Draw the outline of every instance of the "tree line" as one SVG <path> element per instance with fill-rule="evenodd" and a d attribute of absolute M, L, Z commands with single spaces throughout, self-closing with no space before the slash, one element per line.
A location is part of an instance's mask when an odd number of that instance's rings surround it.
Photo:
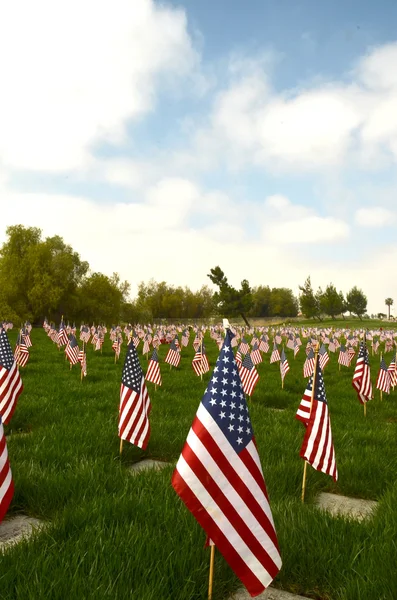
<path fill-rule="evenodd" d="M 214 316 L 241 317 L 247 322 L 250 317 L 275 317 L 286 318 L 298 316 L 300 310 L 305 317 L 321 320 L 326 314 L 333 318 L 348 311 L 362 318 L 367 308 L 367 297 L 355 286 L 345 295 L 331 283 L 324 290 L 320 288 L 314 293 L 309 275 L 299 288 L 300 294 L 297 298 L 289 287 L 279 288 L 261 285 L 252 288 L 245 278 L 239 288 L 232 287 L 220 266 L 213 267 L 207 276 L 217 288 L 215 292 L 207 285 L 203 285 L 198 291 L 193 291 L 186 286 L 182 287 L 152 280 L 139 283 L 137 297 L 130 299 L 131 283 L 121 280 L 116 272 L 110 276 L 90 270 L 88 262 L 81 259 L 79 254 L 59 236 L 43 238 L 40 228 L 17 225 L 6 228 L 7 239 L 0 249 L 0 318 L 16 322 L 28 320 L 38 324 L 45 318 L 59 322 L 62 315 L 71 322 L 100 322 L 108 324 L 120 322 L 147 322 L 160 319 L 207 319 Z M 390 307 L 394 300 L 388 298 L 386 304 Z"/>

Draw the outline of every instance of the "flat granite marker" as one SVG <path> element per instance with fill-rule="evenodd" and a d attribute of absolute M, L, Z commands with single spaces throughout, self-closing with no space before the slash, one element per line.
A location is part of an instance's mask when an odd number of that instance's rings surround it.
<path fill-rule="evenodd" d="M 343 516 L 357 520 L 362 520 L 372 515 L 378 504 L 378 502 L 374 501 L 347 497 L 329 493 L 320 493 L 317 499 L 317 504 L 319 508 L 328 512 L 334 516 Z"/>
<path fill-rule="evenodd" d="M 289 592 L 270 587 L 263 592 L 263 593 L 256 597 L 257 600 L 308 600 L 307 598 L 299 595 L 295 595 Z M 249 600 L 252 598 L 248 593 L 245 588 L 243 588 L 230 597 L 229 600 Z"/>
<path fill-rule="evenodd" d="M 35 518 L 23 515 L 19 515 L 5 520 L 0 524 L 0 552 L 5 550 L 21 541 L 30 537 L 37 531 L 43 529 L 46 525 L 46 523 Z"/>
<path fill-rule="evenodd" d="M 142 471 L 150 470 L 154 470 L 159 471 L 168 466 L 172 463 L 150 459 L 144 459 L 135 463 L 128 468 L 132 474 L 136 474 Z"/>

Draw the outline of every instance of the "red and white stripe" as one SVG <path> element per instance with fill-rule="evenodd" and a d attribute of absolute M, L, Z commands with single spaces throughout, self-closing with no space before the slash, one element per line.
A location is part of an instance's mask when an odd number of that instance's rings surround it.
<path fill-rule="evenodd" d="M 147 372 L 145 378 L 148 381 L 157 385 L 162 385 L 162 380 L 159 362 L 154 360 L 149 360 Z"/>
<path fill-rule="evenodd" d="M 6 440 L 2 423 L 0 418 L 0 522 L 3 520 L 13 496 L 14 490 L 14 485 L 7 452 Z"/>
<path fill-rule="evenodd" d="M 333 477 L 334 481 L 338 479 L 338 474 L 337 470 L 328 409 L 326 402 L 319 401 L 314 397 L 311 413 L 300 452 L 300 456 L 307 461 L 317 470 L 327 474 Z"/>
<path fill-rule="evenodd" d="M 277 539 L 260 462 L 254 439 L 239 453 L 234 452 L 225 436 L 204 406 L 201 403 L 172 478 L 173 487 L 217 547 L 252 596 L 256 596 L 269 586 L 281 567 L 281 559 L 278 547 Z"/>
<path fill-rule="evenodd" d="M 16 362 L 14 361 L 10 371 L 3 367 L 0 367 L 0 415 L 4 424 L 8 424 L 16 407 L 17 400 L 23 389 L 22 379 L 21 379 Z"/>
<path fill-rule="evenodd" d="M 253 394 L 254 390 L 259 379 L 259 375 L 254 365 L 252 369 L 247 368 L 242 364 L 239 370 L 241 380 L 243 387 L 244 393 L 250 396 Z"/>
<path fill-rule="evenodd" d="M 149 416 L 151 408 L 150 400 L 146 386 L 144 377 L 142 377 L 140 391 L 139 395 L 133 390 L 121 384 L 119 414 L 119 425 L 118 430 L 120 438 L 133 444 L 145 450 L 150 436 L 150 429 Z"/>

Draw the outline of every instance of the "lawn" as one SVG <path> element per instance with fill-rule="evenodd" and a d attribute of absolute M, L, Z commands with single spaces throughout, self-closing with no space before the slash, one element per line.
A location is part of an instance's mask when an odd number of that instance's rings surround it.
<path fill-rule="evenodd" d="M 117 365 L 108 335 L 101 354 L 88 347 L 88 377 L 81 383 L 79 366 L 70 369 L 67 361 L 41 329 L 33 330 L 30 362 L 22 371 L 24 390 L 10 424 L 6 428 L 9 457 L 15 483 L 15 494 L 8 516 L 21 513 L 46 520 L 48 528 L 0 556 L 0 599 L 63 599 L 204 600 L 207 596 L 209 552 L 204 546 L 205 535 L 171 487 L 171 476 L 211 373 L 200 380 L 192 370 L 193 347 L 183 348 L 181 364 L 176 370 L 161 362 L 163 387 L 148 386 L 152 404 L 150 441 L 146 452 L 126 443 L 120 459 L 117 431 L 119 392 L 125 345 Z M 278 363 L 269 365 L 269 352 L 258 367 L 260 378 L 249 407 L 281 549 L 283 566 L 273 585 L 313 598 L 339 600 L 395 600 L 397 587 L 396 561 L 397 517 L 397 390 L 380 400 L 378 391 L 368 405 L 366 418 L 351 383 L 354 366 L 338 368 L 337 354 L 332 354 L 324 375 L 339 475 L 338 483 L 309 467 L 305 505 L 300 501 L 303 467 L 299 454 L 305 428 L 294 416 L 306 384 L 301 371 L 305 356 L 303 346 L 295 360 L 291 350 L 285 349 L 291 367 L 282 390 Z M 329 516 L 316 509 L 315 498 L 321 490 L 380 501 L 374 517 L 361 523 Z M 225 600 L 240 584 L 221 556 L 216 554 L 213 600 Z M 127 467 L 146 456 L 172 463 L 160 472 L 143 472 L 132 477 Z M 211 366 L 215 364 L 219 349 L 207 333 L 206 345 Z M 371 357 L 372 380 L 375 384 L 380 355 Z M 168 349 L 162 346 L 158 352 L 162 362 Z M 138 349 L 144 371 L 148 362 Z M 325 325 L 347 327 L 349 321 Z M 366 322 L 354 322 L 355 327 L 372 326 Z M 10 331 L 9 338 L 15 344 L 16 331 Z"/>

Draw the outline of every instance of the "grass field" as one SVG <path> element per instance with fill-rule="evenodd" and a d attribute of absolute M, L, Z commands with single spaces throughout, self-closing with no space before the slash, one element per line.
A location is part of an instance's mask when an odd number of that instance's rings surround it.
<path fill-rule="evenodd" d="M 205 535 L 170 486 L 171 475 L 211 373 L 201 382 L 191 368 L 193 348 L 183 349 L 180 368 L 171 370 L 162 362 L 163 388 L 147 384 L 152 403 L 151 423 L 152 433 L 146 452 L 126 443 L 120 460 L 117 431 L 119 392 L 125 345 L 119 363 L 115 364 L 108 335 L 101 354 L 88 348 L 88 377 L 81 383 L 78 365 L 70 371 L 68 363 L 42 330 L 32 330 L 31 360 L 23 371 L 24 390 L 10 424 L 6 428 L 8 449 L 16 489 L 9 515 L 22 513 L 48 520 L 48 528 L 0 556 L 0 599 L 63 599 L 204 600 L 207 596 L 209 550 L 204 548 Z M 339 475 L 337 485 L 330 477 L 308 468 L 306 504 L 300 501 L 303 467 L 299 454 L 304 432 L 302 424 L 293 418 L 306 384 L 301 373 L 305 355 L 303 347 L 295 360 L 290 350 L 285 350 L 291 367 L 282 391 L 278 364 L 269 365 L 269 353 L 258 367 L 261 378 L 249 405 L 284 564 L 273 585 L 313 598 L 339 600 L 394 600 L 397 596 L 397 482 L 397 391 L 380 401 L 378 391 L 368 405 L 366 419 L 351 384 L 354 366 L 338 370 L 337 355 L 333 353 L 324 374 Z M 374 517 L 361 523 L 328 516 L 314 506 L 315 497 L 321 490 L 380 501 Z M 219 553 L 215 565 L 214 600 L 224 600 L 240 585 Z M 160 472 L 144 472 L 131 477 L 127 466 L 145 456 L 173 463 Z M 217 345 L 209 338 L 206 343 L 210 362 L 213 367 L 218 354 Z M 371 358 L 372 380 L 375 384 L 380 355 Z M 162 346 L 159 353 L 163 360 L 168 348 Z M 16 331 L 8 332 L 14 345 Z M 146 370 L 146 357 L 141 358 L 142 368 Z"/>

